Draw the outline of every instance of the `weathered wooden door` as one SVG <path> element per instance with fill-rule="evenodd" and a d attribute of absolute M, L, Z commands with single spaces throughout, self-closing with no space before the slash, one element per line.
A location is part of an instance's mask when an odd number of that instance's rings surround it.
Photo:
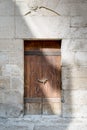
<path fill-rule="evenodd" d="M 25 42 L 25 80 L 25 87 L 24 91 L 25 91 L 24 97 L 25 107 L 25 114 L 60 114 L 61 110 L 61 63 L 60 48 L 60 44 L 58 44 L 58 41 L 33 41 L 29 42 Z"/>

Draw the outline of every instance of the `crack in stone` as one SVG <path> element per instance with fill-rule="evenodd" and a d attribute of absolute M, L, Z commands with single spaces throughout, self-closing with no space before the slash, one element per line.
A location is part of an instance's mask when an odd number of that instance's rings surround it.
<path fill-rule="evenodd" d="M 31 10 L 26 13 L 25 12 L 25 16 L 31 13 L 33 12 L 31 11 L 37 11 L 38 9 L 42 9 L 43 8 L 52 12 L 59 16 L 61 15 L 57 12 L 51 9 L 44 6 L 39 6 L 41 7 L 36 6 L 34 7 L 32 7 Z"/>

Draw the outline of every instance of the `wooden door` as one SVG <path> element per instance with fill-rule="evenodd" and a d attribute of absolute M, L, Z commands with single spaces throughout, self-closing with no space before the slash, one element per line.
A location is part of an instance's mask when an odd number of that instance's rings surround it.
<path fill-rule="evenodd" d="M 58 41 L 33 41 L 29 42 L 25 42 L 25 87 L 24 91 L 25 91 L 24 97 L 25 105 L 25 114 L 60 114 L 61 110 L 61 65 L 60 46 L 58 43 Z"/>

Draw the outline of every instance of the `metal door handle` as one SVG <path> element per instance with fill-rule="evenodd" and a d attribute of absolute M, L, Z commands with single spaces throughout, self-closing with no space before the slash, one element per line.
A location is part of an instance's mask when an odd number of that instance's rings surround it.
<path fill-rule="evenodd" d="M 37 78 L 38 82 L 45 84 L 48 80 L 49 79 L 38 79 Z"/>

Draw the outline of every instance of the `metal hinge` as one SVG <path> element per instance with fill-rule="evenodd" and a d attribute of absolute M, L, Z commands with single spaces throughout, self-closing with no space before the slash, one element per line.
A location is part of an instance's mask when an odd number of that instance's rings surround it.
<path fill-rule="evenodd" d="M 65 103 L 64 94 L 64 90 L 62 90 L 61 97 L 61 102 L 64 103 Z"/>

